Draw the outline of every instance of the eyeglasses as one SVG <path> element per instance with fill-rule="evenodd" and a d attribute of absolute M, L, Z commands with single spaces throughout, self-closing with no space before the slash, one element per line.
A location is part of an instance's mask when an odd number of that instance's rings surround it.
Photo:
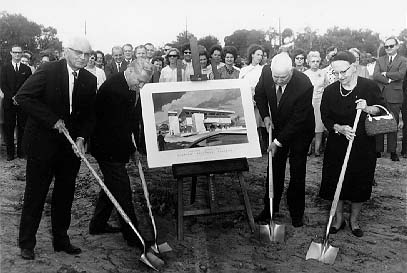
<path fill-rule="evenodd" d="M 191 54 L 191 51 L 184 51 L 184 54 Z"/>
<path fill-rule="evenodd" d="M 395 46 L 395 44 L 391 44 L 393 45 L 385 45 L 384 47 L 385 49 L 394 48 Z"/>
<path fill-rule="evenodd" d="M 170 49 L 171 48 L 166 48 L 168 49 L 164 48 L 164 51 L 169 51 Z"/>
<path fill-rule="evenodd" d="M 337 75 L 338 77 L 340 73 L 341 76 L 345 76 L 346 72 L 350 69 L 351 66 L 348 67 L 348 68 L 342 71 L 336 72 L 338 71 L 333 71 L 332 74 L 337 77 Z"/>
<path fill-rule="evenodd" d="M 69 48 L 69 50 L 73 51 L 76 55 L 81 56 L 79 55 L 84 55 L 85 58 L 89 58 L 90 54 L 89 52 L 83 52 L 79 50 L 76 50 L 72 48 Z"/>
<path fill-rule="evenodd" d="M 93 56 L 92 56 L 88 59 L 93 60 L 97 59 Z"/>
<path fill-rule="evenodd" d="M 169 58 L 177 58 L 179 56 L 177 55 L 168 55 Z"/>
<path fill-rule="evenodd" d="M 13 54 L 22 54 L 22 51 L 12 51 Z"/>
<path fill-rule="evenodd" d="M 295 57 L 295 59 L 300 60 L 304 60 L 304 57 L 300 56 L 296 56 L 298 57 Z"/>

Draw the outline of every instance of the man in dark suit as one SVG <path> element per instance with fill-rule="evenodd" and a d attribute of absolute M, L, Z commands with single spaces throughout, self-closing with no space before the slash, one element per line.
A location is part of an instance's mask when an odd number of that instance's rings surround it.
<path fill-rule="evenodd" d="M 313 87 L 310 81 L 306 75 L 293 69 L 290 57 L 285 53 L 280 53 L 273 58 L 271 65 L 264 66 L 263 70 L 258 83 L 255 89 L 254 99 L 267 129 L 273 128 L 273 141 L 268 150 L 273 155 L 273 171 L 274 193 L 273 206 L 276 213 L 279 211 L 279 206 L 284 188 L 284 182 L 287 157 L 289 157 L 290 169 L 290 180 L 287 195 L 287 201 L 292 221 L 293 227 L 299 227 L 303 225 L 303 216 L 305 208 L 305 185 L 306 163 L 308 149 L 313 137 L 315 125 L 312 101 Z M 269 202 L 268 189 L 264 197 L 265 206 L 262 212 L 256 219 L 258 221 L 266 221 L 270 219 Z"/>
<path fill-rule="evenodd" d="M 401 156 L 402 154 L 403 158 L 407 158 L 407 74 L 406 72 L 403 82 L 403 102 L 401 111 L 402 113 L 403 126 L 402 131 L 402 145 Z"/>
<path fill-rule="evenodd" d="M 13 99 L 19 89 L 32 73 L 30 68 L 21 62 L 22 53 L 23 53 L 21 46 L 13 45 L 10 53 L 12 57 L 11 62 L 6 63 L 2 68 L 0 87 L 4 94 L 3 104 L 4 114 L 4 126 L 6 142 L 7 156 L 7 160 L 10 161 L 14 159 L 15 155 L 14 131 L 17 124 L 17 155 L 20 159 L 24 157 L 24 152 L 22 146 L 22 140 L 26 119 L 26 115 L 16 103 Z"/>
<path fill-rule="evenodd" d="M 109 79 L 113 74 L 125 71 L 127 67 L 128 63 L 124 60 L 123 50 L 121 46 L 116 46 L 112 48 L 112 57 L 113 59 L 107 65 L 106 63 L 105 69 L 106 79 Z"/>
<path fill-rule="evenodd" d="M 407 59 L 397 53 L 399 46 L 398 41 L 395 37 L 391 37 L 385 40 L 384 48 L 387 54 L 377 59 L 374 71 L 373 78 L 378 84 L 387 103 L 390 112 L 392 112 L 398 124 L 399 122 L 399 113 L 400 113 L 403 101 L 403 92 L 402 87 L 403 81 L 407 68 Z M 392 161 L 400 161 L 396 151 L 397 149 L 397 132 L 387 134 L 387 150 L 390 152 Z M 381 152 L 384 152 L 384 135 L 378 135 L 376 138 L 376 147 L 377 157 L 381 157 Z"/>
<path fill-rule="evenodd" d="M 132 134 L 136 134 L 138 129 L 137 127 L 141 118 L 140 104 L 135 105 L 139 100 L 139 91 L 143 84 L 149 82 L 153 72 L 153 65 L 145 61 L 132 61 L 124 72 L 113 75 L 103 83 L 99 90 L 97 95 L 95 108 L 96 112 L 96 127 L 91 139 L 92 144 L 91 149 L 91 153 L 96 159 L 104 176 L 104 182 L 135 226 L 137 226 L 137 220 L 133 205 L 132 194 L 129 177 L 127 173 L 126 166 L 130 156 L 135 150 L 132 140 Z M 101 190 L 99 195 L 94 214 L 90 223 L 89 230 L 90 234 L 110 233 L 112 229 L 107 223 L 113 208 L 113 205 L 103 190 Z M 122 229 L 122 234 L 128 245 L 142 247 L 141 243 L 129 225 L 120 217 Z"/>
<path fill-rule="evenodd" d="M 81 249 L 72 245 L 67 233 L 71 218 L 71 208 L 74 195 L 76 177 L 80 166 L 80 160 L 74 153 L 71 145 L 61 132 L 64 127 L 69 130 L 71 136 L 75 141 L 80 151 L 84 154 L 84 139 L 90 136 L 94 126 L 94 103 L 97 86 L 96 77 L 85 69 L 91 50 L 90 43 L 84 38 L 78 37 L 73 39 L 65 47 L 65 59 L 44 64 L 28 79 L 18 92 L 15 99 L 28 116 L 23 142 L 27 152 L 26 185 L 23 208 L 21 217 L 18 243 L 21 250 L 21 256 L 25 259 L 34 259 L 34 249 L 36 242 L 36 233 L 38 229 L 45 200 L 51 181 L 55 177 L 52 198 L 51 220 L 52 226 L 53 246 L 55 251 L 63 251 L 69 254 L 79 254 Z"/>

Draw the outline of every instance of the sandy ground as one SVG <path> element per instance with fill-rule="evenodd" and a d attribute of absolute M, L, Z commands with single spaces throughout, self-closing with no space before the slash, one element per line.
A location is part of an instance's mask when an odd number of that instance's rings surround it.
<path fill-rule="evenodd" d="M 159 228 L 159 242 L 167 241 L 175 251 L 163 255 L 166 264 L 162 272 L 312 272 L 316 273 L 337 272 L 407 272 L 407 223 L 406 214 L 407 159 L 401 158 L 400 162 L 393 162 L 386 156 L 378 160 L 376 175 L 377 186 L 373 187 L 372 199 L 364 205 L 360 223 L 365 233 L 365 237 L 357 238 L 351 234 L 348 226 L 342 231 L 330 237 L 330 244 L 340 249 L 334 265 L 326 265 L 314 260 L 305 261 L 305 256 L 311 241 L 320 242 L 328 217 L 330 203 L 322 200 L 317 197 L 321 176 L 322 158 L 310 156 L 307 164 L 306 191 L 306 209 L 305 226 L 298 228 L 292 228 L 285 201 L 282 202 L 281 210 L 284 216 L 279 222 L 286 225 L 286 241 L 282 244 L 265 244 L 258 241 L 250 231 L 245 215 L 239 212 L 219 216 L 203 217 L 190 217 L 185 220 L 185 241 L 176 241 L 174 202 L 176 181 L 172 176 L 171 168 L 148 169 L 145 157 L 141 158 Z M 40 227 L 37 235 L 36 258 L 33 262 L 20 259 L 17 243 L 18 227 L 22 204 L 22 198 L 25 185 L 25 161 L 20 159 L 6 163 L 4 146 L 2 145 L 0 162 L 1 204 L 1 272 L 10 273 L 43 272 L 74 273 L 103 273 L 152 272 L 139 261 L 140 251 L 127 247 L 120 234 L 92 236 L 88 234 L 88 227 L 99 188 L 95 180 L 83 164 L 77 181 L 77 188 L 72 213 L 72 222 L 69 232 L 72 242 L 82 248 L 83 253 L 75 256 L 53 251 L 51 242 L 50 223 L 50 203 L 46 203 Z M 244 174 L 254 215 L 258 214 L 262 207 L 263 186 L 267 161 L 267 156 L 249 160 L 250 172 Z M 136 209 L 140 219 L 142 232 L 146 237 L 153 238 L 138 173 L 134 165 L 129 164 Z M 238 203 L 240 199 L 237 194 L 239 188 L 235 175 L 220 175 L 215 178 L 219 203 Z M 203 180 L 198 182 L 197 204 L 205 205 L 207 189 Z M 185 183 L 185 202 L 188 202 L 188 183 Z M 93 166 L 97 167 L 95 160 L 89 156 Z M 117 220 L 117 216 L 110 219 L 114 225 Z"/>

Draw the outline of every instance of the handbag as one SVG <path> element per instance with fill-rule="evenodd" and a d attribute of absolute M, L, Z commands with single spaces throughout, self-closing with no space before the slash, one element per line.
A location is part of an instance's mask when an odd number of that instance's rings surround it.
<path fill-rule="evenodd" d="M 366 134 L 369 136 L 374 136 L 380 134 L 384 134 L 393 132 L 397 132 L 397 123 L 392 113 L 391 113 L 384 107 L 380 105 L 372 105 L 380 108 L 386 111 L 386 115 L 376 116 L 372 116 L 368 113 L 365 122 L 365 126 Z"/>

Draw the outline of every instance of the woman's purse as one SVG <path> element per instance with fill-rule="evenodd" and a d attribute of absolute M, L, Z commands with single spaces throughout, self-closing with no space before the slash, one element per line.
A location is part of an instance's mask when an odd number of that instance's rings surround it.
<path fill-rule="evenodd" d="M 392 113 L 391 113 L 384 107 L 380 105 L 372 105 L 380 108 L 386 111 L 386 115 L 376 116 L 372 116 L 368 113 L 365 122 L 365 126 L 366 134 L 369 136 L 374 136 L 380 134 L 384 134 L 393 132 L 397 132 L 397 123 Z"/>

